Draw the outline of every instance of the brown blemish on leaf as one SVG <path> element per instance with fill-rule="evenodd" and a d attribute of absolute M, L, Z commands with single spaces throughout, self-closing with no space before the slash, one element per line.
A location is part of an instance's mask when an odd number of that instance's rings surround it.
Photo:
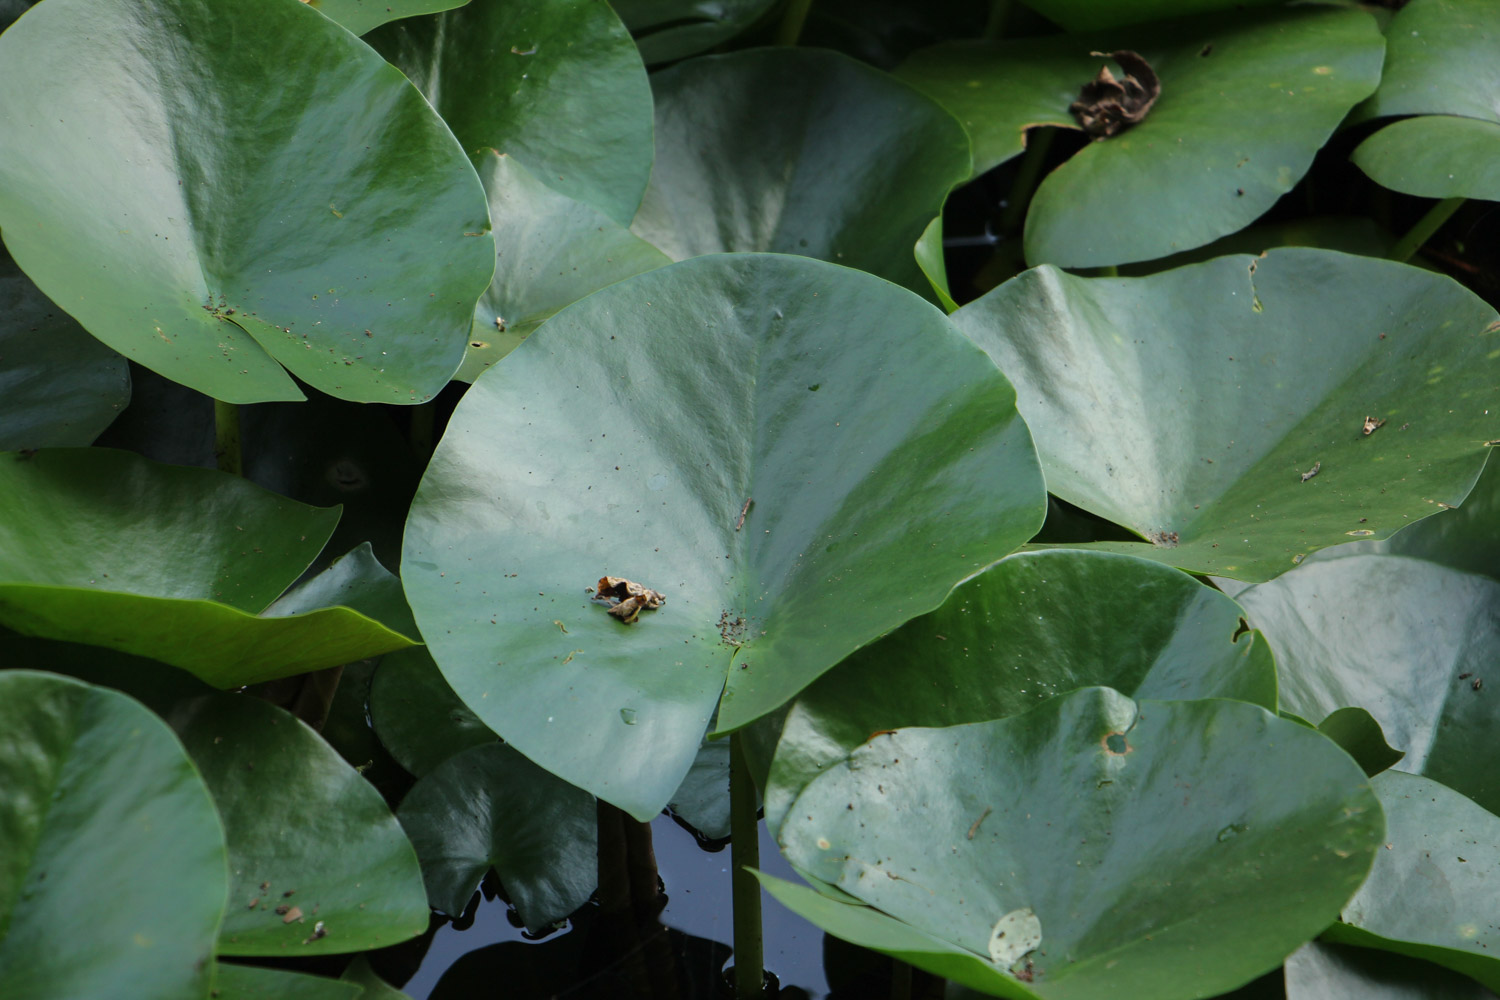
<path fill-rule="evenodd" d="M 1160 547 L 1169 548 L 1176 547 L 1179 542 L 1179 535 L 1177 532 L 1157 531 L 1148 534 L 1148 540 L 1154 545 Z"/>
<path fill-rule="evenodd" d="M 1377 419 L 1372 416 L 1367 415 L 1364 421 L 1362 430 L 1363 436 L 1368 436 L 1378 429 L 1386 423 L 1385 419 Z"/>
<path fill-rule="evenodd" d="M 744 643 L 749 624 L 743 616 L 736 616 L 727 610 L 723 610 L 717 623 L 721 639 L 726 645 L 739 646 Z"/>
<path fill-rule="evenodd" d="M 642 610 L 655 609 L 665 605 L 665 597 L 661 593 L 624 578 L 604 576 L 598 581 L 596 594 L 593 600 L 609 602 L 608 613 L 627 625 L 637 621 Z"/>
<path fill-rule="evenodd" d="M 1301 480 L 1304 484 L 1312 478 L 1318 475 L 1321 469 L 1321 462 L 1317 461 L 1309 471 L 1301 474 Z"/>
<path fill-rule="evenodd" d="M 1108 733 L 1101 739 L 1100 744 L 1107 754 L 1113 756 L 1123 756 L 1133 751 L 1126 739 L 1124 731 L 1114 731 Z M 1120 746 L 1124 749 L 1115 749 Z"/>
<path fill-rule="evenodd" d="M 987 806 L 971 826 L 967 833 L 967 840 L 973 840 L 985 818 L 992 813 L 992 808 Z"/>
<path fill-rule="evenodd" d="M 1143 120 L 1161 93 L 1159 78 L 1142 56 L 1132 50 L 1117 50 L 1109 53 L 1091 52 L 1091 56 L 1111 58 L 1126 72 L 1124 78 L 1116 78 L 1107 66 L 1102 66 L 1096 78 L 1083 85 L 1078 100 L 1072 103 L 1069 109 L 1084 130 L 1097 140 L 1108 138 Z"/>

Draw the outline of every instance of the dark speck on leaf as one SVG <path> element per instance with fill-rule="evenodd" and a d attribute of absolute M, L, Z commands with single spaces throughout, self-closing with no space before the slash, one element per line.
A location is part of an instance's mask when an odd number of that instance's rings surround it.
<path fill-rule="evenodd" d="M 1125 72 L 1125 77 L 1117 79 L 1107 66 L 1101 67 L 1097 76 L 1082 87 L 1079 99 L 1071 104 L 1069 110 L 1088 134 L 1099 140 L 1107 138 L 1144 119 L 1161 92 L 1160 80 L 1147 62 L 1136 52 L 1129 50 L 1117 50 L 1109 53 L 1094 52 L 1090 55 L 1113 58 Z"/>

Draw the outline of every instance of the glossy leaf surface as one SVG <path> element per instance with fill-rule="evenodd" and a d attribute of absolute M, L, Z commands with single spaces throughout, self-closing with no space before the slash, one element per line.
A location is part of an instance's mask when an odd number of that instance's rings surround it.
<path fill-rule="evenodd" d="M 588 900 L 598 882 L 596 804 L 593 796 L 538 767 L 509 746 L 493 743 L 473 747 L 439 764 L 407 794 L 398 813 L 421 861 L 428 897 L 433 907 L 455 917 L 462 914 L 485 873 L 493 866 L 525 925 L 535 931 L 565 917 Z"/>
<path fill-rule="evenodd" d="M 402 767 L 420 779 L 449 758 L 468 748 L 496 741 L 496 736 L 455 694 L 424 645 L 388 654 L 382 659 L 371 682 L 368 708 L 370 721 L 381 742 Z"/>
<path fill-rule="evenodd" d="M 1395 765 L 1405 756 L 1404 752 L 1390 747 L 1379 724 L 1367 710 L 1351 706 L 1338 709 L 1326 716 L 1315 728 L 1341 747 L 1355 759 L 1368 776 L 1373 776 Z"/>
<path fill-rule="evenodd" d="M 302 0 L 356 35 L 362 34 L 389 21 L 454 8 L 469 2 L 469 0 Z"/>
<path fill-rule="evenodd" d="M 699 58 L 658 73 L 653 79 L 656 105 L 656 156 L 652 179 L 632 230 L 676 259 L 724 251 L 769 251 L 815 257 L 867 271 L 927 295 L 931 286 L 915 261 L 915 247 L 951 189 L 969 175 L 970 155 L 962 128 L 934 102 L 884 73 L 829 51 L 777 48 Z"/>
<path fill-rule="evenodd" d="M 1500 154 L 1500 122 L 1444 115 L 1432 115 L 1406 119 L 1388 126 L 1363 142 L 1350 157 L 1375 183 L 1402 193 L 1431 198 L 1469 197 L 1495 201 L 1500 199 L 1500 167 L 1495 166 Z"/>
<path fill-rule="evenodd" d="M 487 147 L 514 157 L 549 186 L 574 199 L 591 204 L 621 224 L 628 224 L 639 204 L 652 167 L 652 102 L 644 65 L 627 32 L 608 4 L 587 0 L 507 0 L 501 3 L 481 2 L 431 17 L 394 23 L 366 40 L 401 69 L 440 113 L 466 152 L 473 156 Z"/>
<path fill-rule="evenodd" d="M 225 838 L 208 791 L 168 726 L 127 696 L 50 674 L 8 669 L 0 673 L 0 808 L 0 967 L 0 995 L 17 1000 L 115 996 L 123 981 L 144 995 L 171 1000 L 196 1000 L 208 994 L 215 933 L 226 905 Z M 83 922 L 77 919 L 79 901 L 90 898 L 129 901 L 129 905 L 98 907 Z"/>
<path fill-rule="evenodd" d="M 1209 996 L 1232 989 L 1279 965 L 1283 956 L 1323 928 L 1364 879 L 1382 834 L 1381 809 L 1358 766 L 1322 736 L 1249 704 L 1221 700 L 1137 703 L 1107 688 L 1090 688 L 1054 699 L 1011 719 L 942 729 L 906 729 L 858 749 L 807 786 L 790 811 L 778 837 L 793 864 L 878 910 L 885 933 L 946 942 L 955 950 L 942 964 L 953 979 L 1003 995 L 1081 998 L 1146 995 L 1161 1000 Z M 1023 924 L 1017 914 L 1035 915 L 1030 935 L 1014 948 L 996 940 L 1000 931 Z"/>
<path fill-rule="evenodd" d="M 775 5 L 775 0 L 637 0 L 617 0 L 613 6 L 635 37 L 643 58 L 649 63 L 670 62 L 700 53 L 726 41 L 754 22 Z"/>
<path fill-rule="evenodd" d="M 557 314 L 504 362 L 481 377 L 459 405 L 428 470 L 407 526 L 402 581 L 434 658 L 459 696 L 494 730 L 537 763 L 645 820 L 666 804 L 687 771 L 722 690 L 719 727 L 733 730 L 776 708 L 855 648 L 942 601 L 954 583 L 1012 550 L 1041 524 L 1044 494 L 1027 430 L 1012 409 L 1012 388 L 933 306 L 875 278 L 825 263 L 767 255 L 719 255 L 673 265 L 612 286 Z M 624 577 L 663 594 L 667 603 L 628 626 L 610 615 L 590 591 L 605 574 Z"/>
<path fill-rule="evenodd" d="M 1475 767 L 1475 761 L 1491 758 L 1500 746 L 1500 720 L 1493 705 L 1500 685 L 1492 651 L 1500 644 L 1500 584 L 1491 578 L 1462 573 L 1420 560 L 1381 555 L 1360 555 L 1312 562 L 1271 582 L 1248 589 L 1237 598 L 1253 624 L 1262 630 L 1276 652 L 1283 707 L 1314 722 L 1345 706 L 1362 706 L 1376 719 L 1391 745 L 1405 752 L 1400 769 L 1426 775 L 1463 792 L 1488 808 L 1500 809 L 1500 779 L 1490 767 Z"/>
<path fill-rule="evenodd" d="M 392 403 L 421 403 L 445 384 L 461 358 L 473 304 L 492 274 L 493 252 L 482 188 L 450 132 L 400 74 L 337 25 L 293 0 L 253 0 L 210 8 L 193 0 L 53 0 L 21 20 L 0 39 L 0 220 L 10 252 L 43 291 L 97 337 L 126 356 L 174 380 L 231 403 L 302 398 L 288 372 L 339 398 Z"/>
<path fill-rule="evenodd" d="M 1128 695 L 1158 699 L 1237 698 L 1276 708 L 1275 666 L 1265 642 L 1249 632 L 1237 639 L 1242 613 L 1234 602 L 1179 571 L 1140 559 L 1107 553 L 1060 550 L 1013 555 L 959 586 L 942 606 L 850 656 L 799 696 L 788 714 L 770 771 L 765 810 L 769 829 L 778 829 L 793 798 L 822 771 L 882 732 L 910 726 L 945 726 L 992 720 L 1021 713 L 1043 700 L 1081 687 L 1109 686 Z"/>
<path fill-rule="evenodd" d="M 1381 538 L 1466 496 L 1487 459 L 1486 441 L 1500 435 L 1500 407 L 1494 406 L 1500 331 L 1494 310 L 1449 279 L 1404 265 L 1324 251 L 1284 248 L 1258 258 L 1228 257 L 1139 279 L 1084 279 L 1049 268 L 1032 269 L 954 314 L 954 322 L 980 344 L 1016 384 L 1020 408 L 1034 432 L 1051 493 L 1143 535 L 1150 543 L 1097 543 L 1091 546 L 1135 553 L 1197 572 L 1260 581 L 1286 571 L 1319 548 L 1363 537 Z M 1365 435 L 1366 419 L 1385 422 Z"/>
<path fill-rule="evenodd" d="M 1500 9 L 1485 0 L 1413 0 L 1402 7 L 1386 29 L 1387 51 L 1378 91 L 1357 110 L 1361 117 L 1432 114 L 1461 116 L 1500 123 L 1500 109 L 1493 96 L 1500 91 L 1500 69 L 1494 58 L 1495 46 L 1500 43 Z M 1470 163 L 1468 169 L 1482 166 Z"/>
<path fill-rule="evenodd" d="M 178 705 L 169 717 L 212 793 L 223 821 L 229 847 L 231 889 L 217 948 L 219 955 L 317 955 L 346 953 L 387 946 L 421 933 L 427 926 L 427 906 L 416 855 L 380 794 L 313 731 L 289 713 L 249 695 L 217 694 Z"/>

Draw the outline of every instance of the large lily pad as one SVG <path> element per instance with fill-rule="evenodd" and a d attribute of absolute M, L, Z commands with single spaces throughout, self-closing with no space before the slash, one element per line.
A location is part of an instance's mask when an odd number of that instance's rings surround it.
<path fill-rule="evenodd" d="M 1116 554 L 1062 550 L 1013 555 L 956 588 L 944 605 L 857 652 L 822 677 L 795 701 L 782 730 L 765 795 L 766 822 L 778 830 L 792 800 L 809 781 L 881 732 L 909 726 L 943 726 L 985 721 L 1017 714 L 1050 697 L 1081 687 L 1105 685 L 1129 695 L 1159 699 L 1238 698 L 1276 709 L 1275 667 L 1267 644 L 1250 631 L 1239 636 L 1242 612 L 1234 602 L 1179 571 L 1144 560 Z"/>
<path fill-rule="evenodd" d="M 424 479 L 407 525 L 402 577 L 418 623 L 449 683 L 484 722 L 538 764 L 645 820 L 667 803 L 691 764 L 722 691 L 719 728 L 733 730 L 778 707 L 852 650 L 941 602 L 953 584 L 1011 551 L 1037 530 L 1044 511 L 1042 484 L 1027 430 L 1014 411 L 1009 383 L 931 305 L 870 275 L 804 259 L 764 255 L 714 255 L 651 271 L 597 293 L 554 316 L 502 364 L 485 372 L 459 404 Z M 664 594 L 666 604 L 625 625 L 590 594 L 604 575 L 624 577 Z"/>
<path fill-rule="evenodd" d="M 1496 44 L 1500 44 L 1500 8 L 1486 0 L 1412 0 L 1399 11 L 1386 29 L 1387 49 L 1379 88 L 1357 111 L 1364 118 L 1403 115 L 1454 115 L 1500 123 L 1500 107 L 1495 96 L 1500 90 L 1500 69 L 1494 58 Z"/>
<path fill-rule="evenodd" d="M 92 337 L 44 295 L 7 255 L 0 251 L 0 373 L 0 450 L 89 445 L 115 418 L 130 400 L 131 381 L 126 360 Z"/>
<path fill-rule="evenodd" d="M 249 0 L 210 8 L 194 0 L 51 0 L 16 23 L 0 40 L 0 221 L 11 254 L 42 290 L 100 340 L 145 366 L 227 402 L 302 398 L 288 371 L 331 395 L 362 401 L 421 403 L 444 385 L 461 359 L 474 303 L 492 275 L 494 248 L 481 186 L 449 130 L 399 73 L 336 24 L 291 0 Z"/>
<path fill-rule="evenodd" d="M 1357 537 L 1383 538 L 1412 522 L 1463 500 L 1484 466 L 1488 441 L 1500 435 L 1500 407 L 1494 403 L 1500 378 L 1500 326 L 1493 309 L 1446 277 L 1387 261 L 1294 247 L 1257 257 L 1234 256 L 1137 279 L 1084 279 L 1045 266 L 1025 273 L 953 314 L 954 322 L 980 344 L 1016 384 L 1020 407 L 1034 433 L 1052 493 L 1143 535 L 1150 544 L 1103 542 L 1093 546 L 1137 554 L 1223 577 L 1262 581 L 1291 568 L 1310 552 Z"/>
<path fill-rule="evenodd" d="M 1494 1000 L 1495 994 L 1473 981 L 1434 964 L 1379 950 L 1312 941 L 1287 958 L 1284 968 L 1285 1000 Z"/>
<path fill-rule="evenodd" d="M 462 9 L 390 25 L 366 39 L 404 72 L 433 105 L 471 156 L 487 147 L 512 155 L 556 191 L 593 205 L 621 224 L 629 224 L 645 189 L 652 165 L 652 94 L 641 58 L 625 27 L 607 4 L 589 0 L 509 0 L 472 3 Z"/>
<path fill-rule="evenodd" d="M 1283 707 L 1314 722 L 1345 706 L 1364 707 L 1379 723 L 1389 743 L 1406 753 L 1400 768 L 1434 778 L 1470 796 L 1487 808 L 1500 811 L 1500 778 L 1491 767 L 1474 765 L 1500 751 L 1500 717 L 1493 704 L 1500 691 L 1500 671 L 1496 671 L 1494 651 L 1500 644 L 1500 582 L 1415 559 L 1371 554 L 1311 562 L 1273 581 L 1245 590 L 1238 599 L 1252 622 L 1264 632 L 1276 654 Z"/>
<path fill-rule="evenodd" d="M 0 623 L 25 634 L 104 646 L 179 666 L 219 687 L 231 687 L 334 665 L 410 645 L 415 641 L 351 608 L 322 605 L 317 596 L 363 604 L 353 593 L 377 595 L 369 608 L 405 615 L 391 576 L 369 557 L 338 565 L 278 608 L 271 603 L 308 566 L 332 531 L 339 512 L 301 505 L 218 471 L 162 465 L 127 452 L 94 448 L 46 450 L 31 456 L 0 455 Z"/>
<path fill-rule="evenodd" d="M 634 35 L 646 62 L 653 64 L 674 61 L 708 50 L 726 41 L 757 20 L 775 4 L 775 0 L 616 0 L 612 5 Z"/>
<path fill-rule="evenodd" d="M 362 34 L 389 21 L 454 8 L 469 2 L 469 0 L 302 0 L 339 23 L 355 35 Z"/>
<path fill-rule="evenodd" d="M 656 103 L 656 160 L 649 186 L 633 231 L 675 259 L 724 251 L 771 251 L 815 257 L 858 268 L 927 294 L 931 287 L 915 261 L 915 246 L 950 191 L 969 174 L 970 154 L 962 128 L 933 101 L 884 73 L 831 51 L 777 48 L 748 51 L 687 61 L 652 77 Z"/>
<path fill-rule="evenodd" d="M 1333 925 L 1324 936 L 1327 940 L 1379 948 L 1431 961 L 1470 976 L 1492 990 L 1500 989 L 1500 930 L 1494 922 L 1494 880 L 1500 872 L 1500 819 L 1464 796 L 1431 779 L 1390 770 L 1372 780 L 1387 819 L 1386 849 L 1378 851 L 1368 879 L 1343 910 L 1341 923 Z"/>
<path fill-rule="evenodd" d="M 1500 155 L 1500 123 L 1464 117 L 1433 115 L 1403 120 L 1386 127 L 1363 142 L 1350 157 L 1356 165 L 1381 186 L 1412 195 L 1433 198 L 1468 197 L 1500 201 L 1500 168 L 1495 164 Z"/>
<path fill-rule="evenodd" d="M 902 730 L 858 749 L 807 786 L 790 811 L 778 837 L 792 864 L 868 905 L 864 926 L 815 918 L 830 932 L 861 942 L 874 923 L 888 934 L 949 944 L 943 971 L 960 982 L 1011 997 L 1151 997 L 1157 1000 L 1210 996 L 1237 987 L 1280 964 L 1284 956 L 1325 927 L 1367 874 L 1383 828 L 1379 804 L 1354 761 L 1320 735 L 1249 704 L 1223 700 L 1137 703 L 1107 688 L 1092 688 L 1054 699 L 1013 718 L 951 728 Z"/>
<path fill-rule="evenodd" d="M 1130 49 L 1142 53 L 1161 79 L 1161 95 L 1143 121 L 1109 139 L 1091 143 L 1049 175 L 1038 188 L 1025 224 L 1026 260 L 1070 267 L 1111 265 L 1156 258 L 1210 242 L 1257 219 L 1297 182 L 1350 108 L 1373 91 L 1379 81 L 1383 41 L 1372 17 L 1352 9 L 1303 8 L 1189 20 L 1080 36 L 983 43 L 947 43 L 916 53 L 899 74 L 949 108 L 971 133 L 978 173 L 1020 152 L 1023 130 L 1041 124 L 1078 128 L 1068 108 L 1105 61 L 1090 52 Z M 1275 128 L 1250 128 L 1247 123 L 1274 119 Z"/>
<path fill-rule="evenodd" d="M 493 282 L 476 307 L 472 339 L 456 378 L 471 382 L 487 367 L 504 357 L 542 322 L 563 307 L 606 285 L 671 262 L 670 258 L 592 206 L 549 188 L 510 155 L 487 151 L 479 155 L 478 168 L 490 199 L 492 217 L 496 220 L 497 267 Z"/>
<path fill-rule="evenodd" d="M 122 983 L 140 994 L 171 1000 L 197 1000 L 208 994 L 216 930 L 226 906 L 226 860 L 223 830 L 203 782 L 169 728 L 145 708 L 124 695 L 54 675 L 8 669 L 0 675 L 0 811 L 0 992 L 9 1000 L 46 1000 L 117 995 Z M 80 900 L 113 900 L 117 905 L 92 907 L 86 920 L 77 919 Z"/>
<path fill-rule="evenodd" d="M 596 802 L 593 796 L 541 769 L 510 747 L 492 741 L 469 749 L 437 766 L 407 794 L 399 810 L 400 819 L 419 856 L 431 906 L 455 917 L 462 914 L 485 873 L 493 866 L 525 925 L 535 931 L 564 918 L 588 900 L 598 882 Z"/>
<path fill-rule="evenodd" d="M 230 903 L 219 932 L 219 955 L 313 955 L 347 953 L 388 946 L 427 929 L 428 915 L 416 854 L 379 793 L 302 721 L 265 701 L 245 695 L 215 694 L 176 706 L 169 717 L 214 797 L 227 834 L 231 876 Z"/>

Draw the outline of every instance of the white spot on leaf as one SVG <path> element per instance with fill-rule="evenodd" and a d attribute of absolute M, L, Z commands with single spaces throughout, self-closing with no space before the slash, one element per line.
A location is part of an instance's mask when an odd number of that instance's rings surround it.
<path fill-rule="evenodd" d="M 992 930 L 988 946 L 988 950 L 992 961 L 1001 966 L 1007 968 L 1040 945 L 1042 938 L 1042 930 L 1040 922 L 1033 910 L 1028 907 L 1009 912 L 999 919 Z"/>

